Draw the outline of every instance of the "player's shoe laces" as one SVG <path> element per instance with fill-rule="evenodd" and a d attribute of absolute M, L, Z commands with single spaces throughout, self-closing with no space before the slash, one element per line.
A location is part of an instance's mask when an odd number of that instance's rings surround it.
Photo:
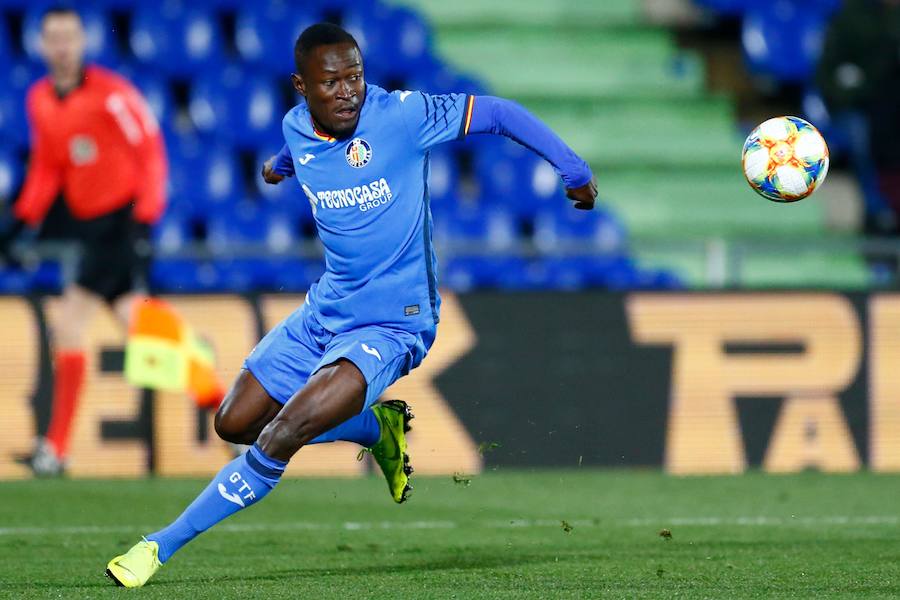
<path fill-rule="evenodd" d="M 128 552 L 113 559 L 109 562 L 105 574 L 119 586 L 130 588 L 142 587 L 159 568 L 161 564 L 158 558 L 158 544 L 152 541 L 142 540 L 133 546 Z"/>
<path fill-rule="evenodd" d="M 412 487 L 409 483 L 409 476 L 414 471 L 409 462 L 405 432 L 410 430 L 409 421 L 414 417 L 406 402 L 399 400 L 388 400 L 375 405 L 372 409 L 380 425 L 381 432 L 379 441 L 375 445 L 368 449 L 383 472 L 388 484 L 391 495 L 395 502 L 400 503 L 404 502 L 412 491 Z"/>

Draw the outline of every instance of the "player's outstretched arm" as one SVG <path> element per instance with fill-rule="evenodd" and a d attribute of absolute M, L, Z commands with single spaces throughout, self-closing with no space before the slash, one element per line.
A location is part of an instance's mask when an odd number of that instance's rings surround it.
<path fill-rule="evenodd" d="M 285 144 L 277 155 L 273 156 L 263 164 L 262 175 L 265 182 L 274 185 L 279 183 L 286 177 L 290 177 L 294 175 L 293 161 L 288 146 Z"/>
<path fill-rule="evenodd" d="M 473 101 L 471 120 L 466 133 L 487 133 L 503 135 L 530 149 L 545 159 L 553 166 L 564 182 L 567 197 L 575 202 L 575 208 L 587 210 L 592 209 L 597 195 L 596 180 L 586 162 L 580 157 L 554 132 L 545 124 L 519 104 L 506 99 L 489 96 L 476 96 Z"/>

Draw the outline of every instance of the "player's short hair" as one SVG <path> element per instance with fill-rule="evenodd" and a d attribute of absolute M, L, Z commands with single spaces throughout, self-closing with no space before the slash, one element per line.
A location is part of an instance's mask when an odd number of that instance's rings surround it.
<path fill-rule="evenodd" d="M 41 17 L 41 23 L 43 24 L 48 17 L 57 16 L 73 16 L 81 20 L 81 15 L 73 6 L 66 4 L 53 4 L 44 10 Z"/>
<path fill-rule="evenodd" d="M 359 50 L 359 44 L 351 34 L 339 26 L 329 23 L 317 23 L 307 28 L 298 36 L 294 48 L 294 56 L 297 72 L 302 74 L 306 59 L 311 51 L 320 46 L 347 43 L 352 44 Z"/>

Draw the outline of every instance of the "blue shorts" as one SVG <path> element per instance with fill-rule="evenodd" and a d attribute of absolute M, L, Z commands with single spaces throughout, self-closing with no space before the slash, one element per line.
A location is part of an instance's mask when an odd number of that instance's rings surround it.
<path fill-rule="evenodd" d="M 387 387 L 419 365 L 429 350 L 435 338 L 436 328 L 417 333 L 411 333 L 404 330 L 372 325 L 337 334 L 331 333 L 320 324 L 313 310 L 305 303 L 269 332 L 256 346 L 244 362 L 244 367 L 250 371 L 272 398 L 284 405 L 318 370 L 341 359 L 350 360 L 362 373 L 367 383 L 365 409 L 375 403 Z"/>

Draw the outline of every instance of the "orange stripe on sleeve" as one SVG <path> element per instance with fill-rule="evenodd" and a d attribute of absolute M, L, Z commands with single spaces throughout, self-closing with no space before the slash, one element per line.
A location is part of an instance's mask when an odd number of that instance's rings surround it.
<path fill-rule="evenodd" d="M 468 104 L 466 114 L 466 118 L 464 131 L 464 135 L 468 134 L 472 118 L 474 103 L 475 95 L 470 95 L 468 100 Z"/>

